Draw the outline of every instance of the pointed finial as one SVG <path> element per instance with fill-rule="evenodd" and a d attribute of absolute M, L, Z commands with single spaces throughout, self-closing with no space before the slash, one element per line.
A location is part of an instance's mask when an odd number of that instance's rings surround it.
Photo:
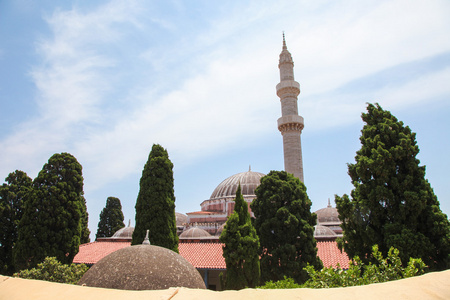
<path fill-rule="evenodd" d="M 142 241 L 142 245 L 150 245 L 149 236 L 149 230 L 146 230 L 146 235 L 143 242 Z"/>
<path fill-rule="evenodd" d="M 287 48 L 285 38 L 285 34 L 283 30 L 283 50 L 286 50 Z"/>
<path fill-rule="evenodd" d="M 328 207 L 331 207 L 330 198 L 328 198 Z"/>
<path fill-rule="evenodd" d="M 131 227 L 131 219 L 129 219 L 128 227 Z"/>
<path fill-rule="evenodd" d="M 251 172 L 251 165 L 249 165 L 249 172 Z"/>

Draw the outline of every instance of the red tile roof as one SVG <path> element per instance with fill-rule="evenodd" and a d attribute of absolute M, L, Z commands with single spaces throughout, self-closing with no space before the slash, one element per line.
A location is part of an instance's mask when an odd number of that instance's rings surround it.
<path fill-rule="evenodd" d="M 219 243 L 179 243 L 179 251 L 182 256 L 192 264 L 195 268 L 200 269 L 226 269 L 226 266 L 222 248 L 223 244 Z"/>
<path fill-rule="evenodd" d="M 80 245 L 78 254 L 75 257 L 73 261 L 75 263 L 94 264 L 104 257 L 111 253 L 123 248 L 131 246 L 131 241 L 114 242 L 108 241 L 96 241 L 94 242 L 88 243 Z"/>
<path fill-rule="evenodd" d="M 197 269 L 226 269 L 225 261 L 222 255 L 222 243 L 179 243 L 179 253 Z M 81 245 L 78 253 L 75 257 L 73 262 L 77 263 L 94 264 L 107 255 L 115 251 L 131 245 L 131 242 L 119 242 L 98 241 Z M 322 261 L 325 268 L 331 266 L 336 267 L 338 263 L 342 269 L 348 268 L 349 264 L 349 259 L 345 252 L 341 253 L 335 241 L 317 241 L 318 255 Z"/>
<path fill-rule="evenodd" d="M 324 267 L 328 267 L 332 266 L 332 267 L 336 268 L 339 263 L 340 268 L 344 269 L 348 269 L 349 265 L 349 259 L 346 253 L 342 252 L 338 249 L 336 241 L 318 241 L 317 244 L 318 251 L 318 255 L 323 263 Z"/>

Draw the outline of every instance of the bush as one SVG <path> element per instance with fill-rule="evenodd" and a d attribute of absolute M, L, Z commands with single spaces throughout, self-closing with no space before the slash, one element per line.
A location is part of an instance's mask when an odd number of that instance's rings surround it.
<path fill-rule="evenodd" d="M 399 257 L 399 251 L 391 246 L 387 258 L 383 258 L 382 253 L 378 250 L 378 246 L 374 245 L 372 249 L 372 254 L 377 263 L 374 264 L 370 263 L 366 265 L 357 257 L 351 262 L 348 270 L 343 270 L 338 267 L 335 269 L 331 267 L 317 271 L 311 266 L 305 267 L 310 279 L 302 286 L 309 288 L 321 288 L 340 287 L 364 285 L 389 281 L 420 275 L 424 273 L 426 266 L 421 259 L 410 258 L 408 265 L 404 268 Z"/>
<path fill-rule="evenodd" d="M 357 257 L 350 263 L 349 269 L 345 270 L 338 267 L 336 268 L 331 267 L 325 268 L 319 271 L 315 270 L 313 266 L 309 265 L 304 269 L 311 278 L 302 285 L 296 284 L 292 278 L 285 278 L 276 282 L 268 281 L 264 286 L 260 286 L 261 289 L 280 289 L 303 288 L 321 288 L 342 287 L 364 285 L 389 281 L 416 276 L 424 273 L 426 266 L 421 259 L 410 258 L 408 265 L 403 268 L 398 249 L 390 248 L 387 258 L 383 258 L 382 254 L 379 250 L 376 244 L 372 249 L 372 254 L 377 263 L 374 264 L 370 263 L 366 265 Z"/>
<path fill-rule="evenodd" d="M 293 278 L 287 278 L 285 275 L 283 280 L 275 281 L 276 282 L 270 281 L 266 282 L 263 286 L 258 287 L 258 288 L 265 289 L 286 289 L 301 288 L 302 286 L 296 283 L 295 282 Z"/>
<path fill-rule="evenodd" d="M 72 263 L 73 264 L 67 265 L 63 264 L 56 259 L 56 257 L 46 257 L 44 261 L 38 264 L 36 268 L 34 268 L 27 270 L 23 270 L 15 274 L 12 276 L 27 279 L 33 279 L 42 280 L 61 283 L 76 284 L 88 269 L 87 265 L 81 264 L 77 265 Z"/>

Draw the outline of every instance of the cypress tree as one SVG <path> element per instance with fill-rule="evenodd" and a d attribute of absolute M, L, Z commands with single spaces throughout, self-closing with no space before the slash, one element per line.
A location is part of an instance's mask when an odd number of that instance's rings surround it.
<path fill-rule="evenodd" d="M 305 186 L 299 179 L 284 171 L 272 171 L 267 175 L 261 178 L 261 183 L 255 190 L 256 198 L 251 205 L 252 210 L 255 216 L 254 225 L 260 240 L 260 250 L 261 278 L 263 282 L 283 280 L 285 276 L 293 278 L 298 283 L 304 283 L 308 278 L 307 273 L 304 269 L 308 263 L 317 269 L 322 269 L 322 263 L 317 255 L 316 242 L 314 238 L 314 228 L 317 216 L 310 211 L 312 203 L 307 195 Z"/>
<path fill-rule="evenodd" d="M 154 143 L 147 162 L 144 167 L 140 181 L 140 189 L 136 203 L 135 229 L 132 238 L 132 245 L 141 244 L 145 238 L 146 230 L 149 230 L 149 240 L 152 245 L 161 246 L 172 250 L 178 253 L 178 238 L 176 225 L 175 208 L 175 202 L 173 176 L 173 165 L 169 158 L 167 151 L 160 145 Z"/>
<path fill-rule="evenodd" d="M 90 243 L 90 231 L 88 227 L 88 215 L 89 217 L 87 210 L 86 200 L 83 196 L 82 207 L 82 208 L 81 228 L 82 228 L 80 239 L 80 244 Z"/>
<path fill-rule="evenodd" d="M 84 206 L 82 167 L 78 162 L 75 157 L 68 153 L 53 154 L 33 182 L 33 189 L 30 193 L 30 197 L 25 203 L 23 216 L 19 224 L 18 233 L 18 239 L 14 251 L 14 257 L 16 269 L 33 268 L 46 257 L 55 257 L 64 264 L 70 264 L 78 251 L 81 239 L 83 219 L 83 204 Z"/>
<path fill-rule="evenodd" d="M 14 172 L 9 174 L 5 181 L 7 182 L 0 187 L 0 274 L 12 276 L 14 272 L 13 248 L 17 240 L 18 230 L 18 225 L 23 213 L 23 206 L 27 196 L 31 189 L 32 183 L 32 179 L 28 177 L 26 173 L 22 171 L 17 170 Z"/>
<path fill-rule="evenodd" d="M 450 226 L 447 217 L 440 209 L 438 200 L 425 176 L 425 166 L 419 166 L 420 161 L 416 157 L 419 152 L 414 133 L 406 126 L 389 112 L 382 109 L 379 104 L 368 104 L 366 113 L 361 114 L 365 124 L 361 132 L 361 149 L 357 151 L 354 164 L 348 164 L 348 172 L 355 188 L 351 192 L 351 200 L 347 194 L 342 197 L 336 196 L 336 202 L 344 233 L 343 237 L 339 242 L 340 247 L 344 249 L 350 257 L 358 256 L 364 261 L 371 260 L 371 250 L 373 245 L 378 245 L 380 251 L 386 257 L 390 247 L 396 247 L 400 252 L 400 258 L 404 263 L 408 261 L 410 257 L 420 258 L 432 269 L 444 269 L 449 267 L 450 243 Z"/>
<path fill-rule="evenodd" d="M 229 217 L 219 240 L 224 243 L 223 250 L 223 255 L 225 259 L 227 271 L 225 289 L 229 290 L 232 289 L 237 290 L 249 287 L 254 288 L 259 284 L 260 276 L 260 267 L 258 251 L 259 249 L 259 239 L 251 222 L 250 214 L 248 210 L 248 206 L 241 193 L 241 188 L 239 184 L 236 194 L 234 211 Z"/>
<path fill-rule="evenodd" d="M 113 197 L 107 197 L 106 205 L 100 214 L 97 233 L 96 234 L 96 239 L 104 237 L 110 237 L 117 231 L 125 226 L 124 221 L 124 217 L 121 204 L 120 199 Z"/>

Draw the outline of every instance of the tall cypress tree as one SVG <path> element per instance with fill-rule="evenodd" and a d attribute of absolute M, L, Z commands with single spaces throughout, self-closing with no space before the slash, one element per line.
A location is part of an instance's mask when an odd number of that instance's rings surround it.
<path fill-rule="evenodd" d="M 135 227 L 132 238 L 132 245 L 141 244 L 145 238 L 146 230 L 149 230 L 149 239 L 152 245 L 156 245 L 170 249 L 178 253 L 178 238 L 176 225 L 175 208 L 175 202 L 173 176 L 173 165 L 169 158 L 167 151 L 160 145 L 154 143 L 147 162 L 144 167 L 140 181 L 140 189 L 135 208 L 136 208 Z"/>
<path fill-rule="evenodd" d="M 254 225 L 260 240 L 261 268 L 261 278 L 263 282 L 282 280 L 285 276 L 293 278 L 298 283 L 304 283 L 309 277 L 304 269 L 308 263 L 318 269 L 322 269 L 322 263 L 317 254 L 316 242 L 314 238 L 314 228 L 317 216 L 310 211 L 312 203 L 307 195 L 305 186 L 299 179 L 284 171 L 272 171 L 267 175 L 261 178 L 261 183 L 255 190 L 256 198 L 251 205 L 252 210 L 255 216 Z"/>
<path fill-rule="evenodd" d="M 419 166 L 420 161 L 416 157 L 419 152 L 414 133 L 388 111 L 383 110 L 379 105 L 368 104 L 366 113 L 362 113 L 362 118 L 365 123 L 360 139 L 361 143 L 361 149 L 357 151 L 354 164 L 348 164 L 348 172 L 355 188 L 351 192 L 351 200 L 346 194 L 342 197 L 336 196 L 336 202 L 344 233 L 343 237 L 339 244 L 350 257 L 358 256 L 365 261 L 370 259 L 372 245 L 377 244 L 383 255 L 387 255 L 390 247 L 396 247 L 400 252 L 401 261 L 407 262 L 410 257 L 421 258 L 432 269 L 440 269 L 449 268 L 450 242 L 450 226 L 446 215 L 440 210 L 438 200 L 425 176 L 425 166 Z"/>
<path fill-rule="evenodd" d="M 113 197 L 108 197 L 106 203 L 105 207 L 100 214 L 97 233 L 96 234 L 96 239 L 104 237 L 110 237 L 117 231 L 125 226 L 124 221 L 124 216 L 122 210 L 122 206 L 119 198 Z"/>
<path fill-rule="evenodd" d="M 79 248 L 82 232 L 84 199 L 83 194 L 83 186 L 82 167 L 73 155 L 67 153 L 53 154 L 33 182 L 33 189 L 29 198 L 25 203 L 23 216 L 19 224 L 18 233 L 18 240 L 14 249 L 14 257 L 16 269 L 21 269 L 34 267 L 48 256 L 54 256 L 61 262 L 67 264 L 71 263 Z"/>
<path fill-rule="evenodd" d="M 86 200 L 83 196 L 82 210 L 81 227 L 80 245 L 81 244 L 89 243 L 90 241 L 90 231 L 88 227 L 88 217 L 89 217 L 87 209 Z"/>
<path fill-rule="evenodd" d="M 258 251 L 259 251 L 259 239 L 251 222 L 250 214 L 248 210 L 248 206 L 241 193 L 241 188 L 239 184 L 236 194 L 234 211 L 229 217 L 219 240 L 224 243 L 223 254 L 226 264 L 227 272 L 225 285 L 225 289 L 229 290 L 232 289 L 237 290 L 249 287 L 254 288 L 259 284 L 260 276 L 260 267 Z"/>
<path fill-rule="evenodd" d="M 32 183 L 32 179 L 28 177 L 26 173 L 22 171 L 17 170 L 14 172 L 9 174 L 5 181 L 8 182 L 0 187 L 0 274 L 7 275 L 12 275 L 14 272 L 13 248 L 17 240 L 18 230 L 18 224 L 22 216 L 24 203 L 31 189 Z"/>

